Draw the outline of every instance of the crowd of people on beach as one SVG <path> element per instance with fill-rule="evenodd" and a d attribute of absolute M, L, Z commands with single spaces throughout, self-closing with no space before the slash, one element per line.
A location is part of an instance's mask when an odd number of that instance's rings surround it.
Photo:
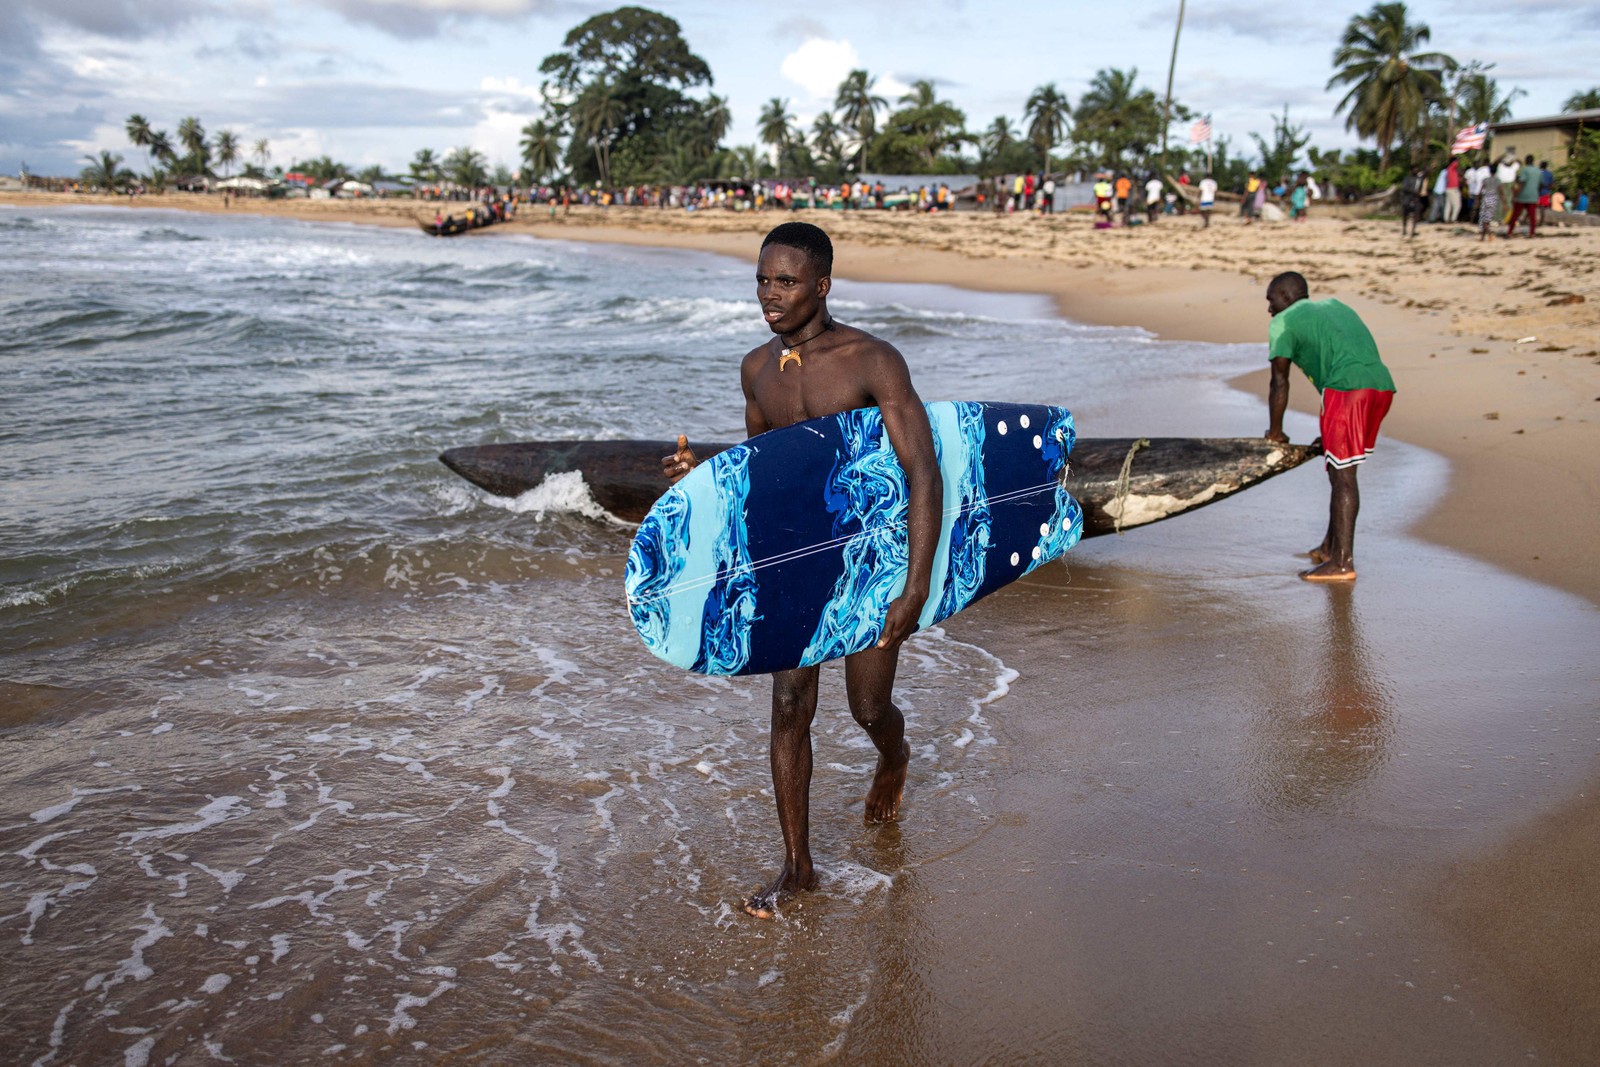
<path fill-rule="evenodd" d="M 1537 226 L 1549 223 L 1552 214 L 1587 213 L 1589 205 L 1588 193 L 1580 193 L 1569 201 L 1547 159 L 1536 163 L 1534 154 L 1525 154 L 1519 161 L 1514 148 L 1509 148 L 1493 162 L 1488 155 L 1454 156 L 1434 171 L 1431 182 L 1422 164 L 1414 165 L 1401 184 L 1401 235 L 1415 237 L 1420 223 L 1456 225 L 1463 222 L 1477 227 L 1480 241 L 1494 241 L 1497 229 L 1504 224 L 1503 238 L 1510 239 L 1522 219 L 1526 219 L 1528 238 L 1536 236 Z"/>

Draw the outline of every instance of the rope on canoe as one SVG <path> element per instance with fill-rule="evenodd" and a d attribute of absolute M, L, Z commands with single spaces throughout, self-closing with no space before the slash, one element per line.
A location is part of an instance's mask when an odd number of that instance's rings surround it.
<path fill-rule="evenodd" d="M 1115 499 L 1116 511 L 1114 518 L 1114 527 L 1116 534 L 1121 535 L 1125 502 L 1130 486 L 1131 467 L 1136 453 L 1142 449 L 1150 446 L 1149 438 L 1138 438 L 1130 447 L 1122 465 Z"/>

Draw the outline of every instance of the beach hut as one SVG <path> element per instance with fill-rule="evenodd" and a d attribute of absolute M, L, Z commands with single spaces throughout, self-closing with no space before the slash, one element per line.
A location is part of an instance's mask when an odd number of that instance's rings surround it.
<path fill-rule="evenodd" d="M 1493 154 L 1497 155 L 1511 149 L 1519 159 L 1530 153 L 1538 160 L 1548 160 L 1554 171 L 1566 165 L 1580 129 L 1600 130 L 1600 109 L 1588 109 L 1552 116 L 1516 120 L 1493 124 L 1490 128 Z"/>

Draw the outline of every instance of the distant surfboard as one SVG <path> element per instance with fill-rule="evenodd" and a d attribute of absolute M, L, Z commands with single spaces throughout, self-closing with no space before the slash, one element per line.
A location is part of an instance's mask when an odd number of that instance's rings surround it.
<path fill-rule="evenodd" d="M 888 605 L 904 588 L 907 569 L 907 484 L 876 408 L 867 407 L 761 434 L 705 460 L 661 497 L 642 521 L 629 554 L 624 585 L 634 625 L 654 655 L 690 671 L 722 675 L 766 673 L 825 662 L 866 649 L 877 641 Z M 1075 435 L 1070 412 L 1057 406 L 940 401 L 927 405 L 943 486 L 943 516 L 929 594 L 918 625 L 931 626 L 1067 551 L 1081 536 L 1084 512 L 1061 483 Z"/>

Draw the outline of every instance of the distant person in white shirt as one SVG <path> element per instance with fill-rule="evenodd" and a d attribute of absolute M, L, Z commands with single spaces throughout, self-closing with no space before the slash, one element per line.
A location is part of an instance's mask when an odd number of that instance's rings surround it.
<path fill-rule="evenodd" d="M 1208 173 L 1199 183 L 1199 208 L 1203 223 L 1202 228 L 1208 228 L 1219 183 Z"/>
<path fill-rule="evenodd" d="M 1153 176 L 1148 179 L 1145 188 L 1146 199 L 1145 204 L 1148 222 L 1154 223 L 1161 209 L 1163 184 L 1159 177 Z"/>

